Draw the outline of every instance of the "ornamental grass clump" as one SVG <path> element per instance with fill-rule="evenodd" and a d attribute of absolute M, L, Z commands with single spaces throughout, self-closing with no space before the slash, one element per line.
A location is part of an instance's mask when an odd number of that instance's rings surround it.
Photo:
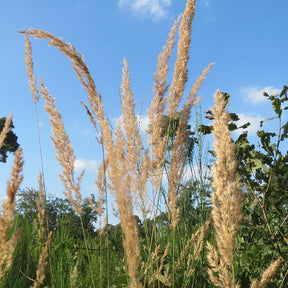
<path fill-rule="evenodd" d="M 122 79 L 122 116 L 114 134 L 105 115 L 100 95 L 81 54 L 70 44 L 50 33 L 37 29 L 31 29 L 24 31 L 26 42 L 26 59 L 27 73 L 34 102 L 38 102 L 38 93 L 33 72 L 32 51 L 28 36 L 32 36 L 38 39 L 50 39 L 50 46 L 55 46 L 71 60 L 72 66 L 82 85 L 87 90 L 90 107 L 82 102 L 91 122 L 96 129 L 97 136 L 105 150 L 105 172 L 107 179 L 107 187 L 115 198 L 124 236 L 123 241 L 127 262 L 127 272 L 131 280 L 131 287 L 141 287 L 142 285 L 139 281 L 139 266 L 141 262 L 138 230 L 134 216 L 136 209 L 145 220 L 150 214 L 155 219 L 160 211 L 157 202 L 159 198 L 167 145 L 167 137 L 159 137 L 162 133 L 162 121 L 165 114 L 172 118 L 179 115 L 179 126 L 171 154 L 168 179 L 167 205 L 170 227 L 174 232 L 180 220 L 178 202 L 178 187 L 182 181 L 185 164 L 185 144 L 189 136 L 186 128 L 191 115 L 191 109 L 198 101 L 197 94 L 212 64 L 207 67 L 199 77 L 189 93 L 182 109 L 178 109 L 188 78 L 187 63 L 188 65 L 192 22 L 195 11 L 195 1 L 189 0 L 186 5 L 185 11 L 175 22 L 171 30 L 167 44 L 158 58 L 157 70 L 155 74 L 154 97 L 147 113 L 150 120 L 150 128 L 147 132 L 149 147 L 144 148 L 136 117 L 134 96 L 131 89 L 128 63 L 125 58 Z M 81 215 L 81 202 L 80 185 L 82 174 L 75 182 L 74 169 L 75 156 L 68 136 L 65 132 L 61 116 L 55 107 L 55 101 L 49 94 L 44 84 L 40 81 L 41 91 L 46 103 L 46 109 L 50 116 L 53 133 L 52 141 L 56 149 L 57 159 L 63 168 L 63 172 L 60 177 L 65 187 L 65 193 L 77 213 Z M 177 57 L 174 69 L 174 74 L 170 89 L 167 83 L 168 64 L 175 41 L 178 24 L 180 28 Z M 166 245 L 163 256 L 159 258 L 158 275 L 162 270 L 165 257 L 175 249 L 175 242 L 172 247 Z M 158 254 L 157 235 L 149 240 L 151 249 L 155 242 L 155 251 L 150 250 L 150 254 Z M 176 263 L 173 264 L 173 281 L 175 281 Z M 150 262 L 152 258 L 144 266 L 154 266 Z M 147 187 L 150 182 L 152 186 L 152 192 Z M 152 204 L 149 200 L 148 194 L 152 195 Z M 100 127 L 100 134 L 97 128 L 97 123 Z M 75 197 L 72 197 L 72 190 Z"/>
<path fill-rule="evenodd" d="M 184 93 L 188 79 L 188 66 L 192 24 L 195 11 L 195 0 L 188 0 L 183 14 L 174 22 L 166 44 L 158 57 L 153 89 L 154 96 L 147 112 L 149 127 L 145 134 L 140 131 L 134 96 L 131 85 L 128 61 L 123 59 L 121 94 L 121 104 L 122 114 L 115 130 L 111 127 L 109 119 L 105 115 L 101 96 L 82 55 L 70 44 L 52 34 L 39 29 L 30 29 L 20 32 L 25 35 L 25 58 L 27 74 L 35 107 L 40 95 L 44 98 L 46 111 L 49 115 L 53 134 L 51 138 L 56 151 L 56 157 L 62 168 L 60 178 L 64 185 L 64 193 L 80 219 L 83 232 L 85 259 L 89 268 L 89 286 L 94 287 L 112 287 L 112 276 L 111 257 L 109 231 L 107 190 L 113 196 L 116 204 L 116 213 L 120 220 L 122 243 L 117 246 L 124 249 L 125 275 L 120 277 L 127 287 L 190 287 L 197 275 L 197 269 L 202 264 L 205 270 L 201 276 L 201 280 L 208 274 L 213 285 L 220 287 L 240 287 L 236 275 L 234 254 L 237 235 L 243 215 L 241 208 L 243 195 L 240 179 L 238 175 L 235 148 L 228 128 L 229 114 L 226 109 L 227 101 L 218 90 L 215 94 L 215 107 L 212 112 L 214 119 L 213 125 L 214 145 L 216 160 L 212 170 L 213 177 L 212 210 L 211 217 L 206 217 L 211 205 L 204 212 L 194 209 L 191 196 L 187 202 L 194 216 L 182 214 L 180 204 L 183 199 L 184 178 L 187 167 L 187 143 L 191 137 L 190 125 L 192 109 L 200 99 L 198 92 L 213 64 L 208 65 L 199 76 L 185 98 Z M 99 234 L 99 245 L 95 249 L 93 241 L 88 242 L 83 223 L 81 184 L 84 174 L 75 175 L 75 154 L 61 116 L 56 106 L 56 100 L 50 95 L 47 88 L 40 79 L 38 91 L 33 69 L 32 52 L 30 37 L 49 40 L 49 45 L 55 47 L 68 57 L 77 76 L 87 93 L 87 103 L 81 101 L 89 120 L 95 129 L 97 142 L 102 146 L 103 153 L 96 183 L 98 190 L 98 201 L 96 207 L 90 197 L 90 206 L 100 217 L 106 212 L 103 228 L 101 219 Z M 37 276 L 33 283 L 35 287 L 43 281 L 52 235 L 49 233 L 39 258 Z M 280 262 L 279 258 L 263 272 L 260 282 L 252 281 L 251 288 L 264 287 L 275 272 Z M 74 251 L 73 255 L 77 262 L 73 264 L 70 280 L 71 285 L 77 285 L 77 271 L 81 271 L 80 253 Z M 179 34 L 175 65 L 170 84 L 168 79 L 169 63 L 176 41 L 178 29 Z M 201 221 L 191 228 L 195 221 L 194 217 L 200 217 Z M 139 216 L 143 226 L 137 223 L 135 215 Z M 201 181 L 191 179 L 193 185 Z M 121 264 L 114 270 L 122 270 Z M 206 246 L 207 233 L 210 237 Z M 210 196 L 209 187 L 205 193 Z M 211 227 L 213 222 L 213 232 L 209 231 Z M 44 174 L 40 183 L 44 183 Z M 211 268 L 207 269 L 207 260 Z M 200 193 L 196 188 L 194 194 Z"/>

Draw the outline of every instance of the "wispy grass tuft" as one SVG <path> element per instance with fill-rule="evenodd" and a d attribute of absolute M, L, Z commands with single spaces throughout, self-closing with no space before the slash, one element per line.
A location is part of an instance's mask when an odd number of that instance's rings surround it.
<path fill-rule="evenodd" d="M 213 180 L 212 184 L 213 188 L 212 201 L 213 206 L 212 213 L 212 217 L 214 225 L 217 250 L 208 244 L 209 251 L 208 258 L 211 267 L 209 274 L 211 281 L 216 285 L 222 287 L 240 287 L 235 279 L 234 262 L 233 255 L 235 238 L 242 216 L 241 205 L 242 193 L 240 179 L 237 170 L 237 162 L 235 152 L 235 147 L 232 140 L 228 126 L 230 119 L 229 113 L 226 109 L 228 103 L 223 94 L 217 90 L 215 94 L 215 106 L 212 111 L 214 119 L 213 123 L 214 149 L 216 158 L 215 163 L 212 169 Z"/>

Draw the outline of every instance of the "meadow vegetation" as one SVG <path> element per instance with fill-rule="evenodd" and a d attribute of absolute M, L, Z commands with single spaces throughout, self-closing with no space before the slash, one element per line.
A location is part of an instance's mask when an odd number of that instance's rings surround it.
<path fill-rule="evenodd" d="M 31 29 L 21 32 L 25 37 L 25 57 L 27 74 L 35 108 L 37 124 L 37 107 L 40 96 L 44 98 L 53 133 L 52 140 L 58 161 L 62 168 L 60 177 L 65 189 L 65 198 L 51 197 L 46 192 L 43 165 L 39 174 L 39 188 L 19 190 L 23 176 L 21 171 L 24 164 L 21 147 L 16 152 L 11 178 L 7 184 L 7 198 L 2 204 L 0 219 L 0 287 L 171 287 L 252 287 L 288 287 L 288 192 L 287 188 L 288 172 L 288 156 L 287 152 L 288 122 L 283 124 L 283 115 L 287 108 L 287 85 L 279 95 L 263 94 L 271 103 L 276 116 L 262 121 L 261 130 L 268 120 L 279 122 L 276 131 L 258 130 L 258 146 L 249 142 L 247 131 L 240 134 L 236 140 L 231 138 L 231 131 L 249 126 L 237 126 L 238 115 L 227 112 L 230 96 L 216 90 L 214 108 L 207 112 L 207 116 L 212 122 L 211 126 L 202 124 L 202 115 L 195 108 L 200 99 L 198 92 L 213 63 L 204 69 L 184 98 L 184 93 L 187 89 L 189 52 L 192 24 L 195 11 L 195 0 L 187 0 L 185 10 L 174 23 L 165 46 L 159 56 L 155 74 L 154 95 L 147 113 L 150 125 L 145 135 L 141 133 L 135 111 L 134 95 L 131 89 L 128 62 L 123 60 L 121 103 L 122 116 L 115 131 L 106 116 L 100 94 L 81 54 L 70 44 L 43 30 Z M 49 45 L 57 48 L 70 59 L 72 67 L 87 93 L 87 103 L 81 102 L 89 124 L 93 125 L 98 143 L 103 149 L 103 161 L 96 176 L 97 194 L 83 199 L 80 187 L 83 175 L 75 172 L 75 154 L 54 98 L 50 94 L 42 79 L 37 83 L 34 73 L 30 38 L 49 40 Z M 108 216 L 108 192 L 112 195 L 116 204 L 119 224 L 111 225 Z M 169 62 L 173 49 L 177 43 L 177 49 L 172 80 L 168 80 Z M 12 117 L 8 117 L 0 138 L 0 147 L 11 129 Z M 213 151 L 206 151 L 204 144 L 205 135 L 211 133 L 214 138 Z"/>

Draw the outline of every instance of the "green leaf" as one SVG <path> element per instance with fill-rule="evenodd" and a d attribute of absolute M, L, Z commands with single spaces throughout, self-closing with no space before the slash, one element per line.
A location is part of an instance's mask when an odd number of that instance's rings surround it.
<path fill-rule="evenodd" d="M 288 122 L 285 122 L 287 123 L 283 125 L 282 128 L 283 129 L 281 137 L 281 141 L 282 141 L 286 138 L 288 138 Z"/>
<path fill-rule="evenodd" d="M 229 130 L 232 131 L 236 130 L 238 128 L 236 124 L 232 122 L 233 123 L 229 123 L 228 126 Z"/>
<path fill-rule="evenodd" d="M 281 102 L 279 98 L 275 98 L 272 103 L 272 106 L 275 112 L 278 116 L 280 118 L 282 113 L 281 106 Z"/>
<path fill-rule="evenodd" d="M 212 132 L 212 126 L 203 125 L 203 124 L 199 126 L 198 131 L 204 134 L 204 135 L 211 134 Z"/>
<path fill-rule="evenodd" d="M 248 122 L 244 124 L 243 125 L 238 127 L 239 128 L 245 129 L 251 125 L 250 122 Z"/>
<path fill-rule="evenodd" d="M 229 103 L 230 99 L 231 98 L 229 94 L 225 92 L 223 92 L 221 93 L 223 97 L 226 102 L 225 108 Z"/>
<path fill-rule="evenodd" d="M 259 137 L 263 137 L 265 133 L 266 132 L 262 130 L 258 130 L 260 131 L 257 131 L 257 136 Z"/>
<path fill-rule="evenodd" d="M 287 94 L 288 86 L 284 85 L 283 89 L 280 94 L 280 97 L 286 95 Z"/>
<path fill-rule="evenodd" d="M 255 171 L 257 169 L 266 169 L 265 165 L 263 164 L 261 160 L 256 158 L 257 159 L 253 159 L 254 167 Z"/>
<path fill-rule="evenodd" d="M 240 119 L 238 115 L 235 113 L 229 113 L 230 119 L 233 121 L 238 121 Z"/>

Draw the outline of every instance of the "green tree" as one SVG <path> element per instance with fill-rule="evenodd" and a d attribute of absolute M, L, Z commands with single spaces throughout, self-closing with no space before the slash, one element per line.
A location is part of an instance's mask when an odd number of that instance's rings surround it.
<path fill-rule="evenodd" d="M 10 152 L 15 152 L 19 146 L 18 142 L 17 141 L 18 138 L 12 130 L 9 131 L 7 135 L 3 145 L 0 149 L 0 162 L 4 162 L 5 164 L 7 157 L 7 153 Z M 4 118 L 0 118 L 0 131 L 1 133 L 5 125 L 6 119 L 6 117 L 2 117 Z M 13 122 L 11 122 L 10 128 L 13 129 L 14 127 Z"/>

